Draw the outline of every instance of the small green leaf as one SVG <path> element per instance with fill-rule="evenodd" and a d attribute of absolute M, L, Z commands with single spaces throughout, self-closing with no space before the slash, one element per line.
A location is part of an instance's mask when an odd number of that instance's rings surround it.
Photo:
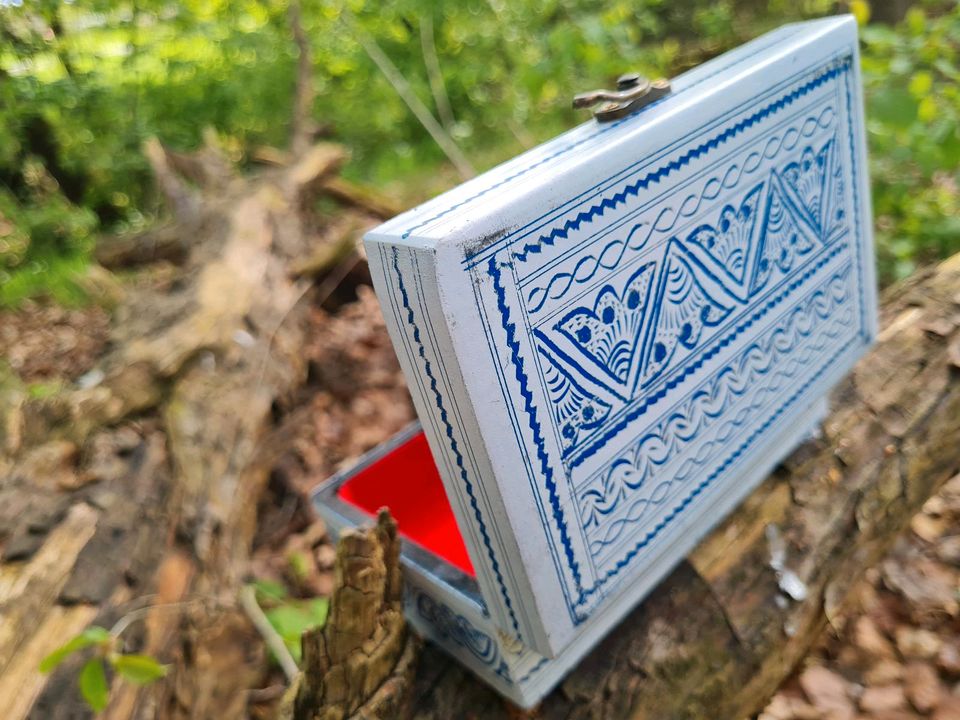
<path fill-rule="evenodd" d="M 933 78 L 931 74 L 925 71 L 918 71 L 911 77 L 908 88 L 911 94 L 916 98 L 921 99 L 927 96 L 930 92 L 933 86 Z"/>
<path fill-rule="evenodd" d="M 323 625 L 326 621 L 329 605 L 328 598 L 314 598 L 309 600 L 289 602 L 266 611 L 265 613 L 270 623 L 281 637 L 294 659 L 299 662 L 301 653 L 300 640 L 302 634 L 307 631 Z"/>
<path fill-rule="evenodd" d="M 252 583 L 259 602 L 270 601 L 278 603 L 287 599 L 288 593 L 284 585 L 278 582 L 269 580 L 258 580 Z"/>
<path fill-rule="evenodd" d="M 154 658 L 149 656 L 136 654 L 125 654 L 116 656 L 112 661 L 112 665 L 123 678 L 133 683 L 142 685 L 151 683 L 165 676 L 168 670 L 167 666 L 160 663 Z"/>
<path fill-rule="evenodd" d="M 102 661 L 98 658 L 92 658 L 84 665 L 79 676 L 79 685 L 81 693 L 86 702 L 94 711 L 99 712 L 106 708 L 109 696 L 109 690 Z"/>
<path fill-rule="evenodd" d="M 49 673 L 61 664 L 71 654 L 81 649 L 94 645 L 109 642 L 112 638 L 107 630 L 98 626 L 92 626 L 73 638 L 65 644 L 44 658 L 39 665 L 39 671 L 43 673 Z"/>
<path fill-rule="evenodd" d="M 313 627 L 319 627 L 324 625 L 327 618 L 329 607 L 329 598 L 314 598 L 306 602 L 306 608 L 313 621 Z"/>
<path fill-rule="evenodd" d="M 288 557 L 288 562 L 291 570 L 297 579 L 304 580 L 309 574 L 310 569 L 308 557 L 303 552 L 292 552 Z"/>
<path fill-rule="evenodd" d="M 112 636 L 108 630 L 99 626 L 92 626 L 82 631 L 81 636 L 89 640 L 91 644 L 102 643 L 106 644 L 112 642 Z"/>

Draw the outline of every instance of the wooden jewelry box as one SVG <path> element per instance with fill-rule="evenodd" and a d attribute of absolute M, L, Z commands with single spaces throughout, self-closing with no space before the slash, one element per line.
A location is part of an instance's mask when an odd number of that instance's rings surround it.
<path fill-rule="evenodd" d="M 382 505 L 391 507 L 403 536 L 408 620 L 519 706 L 532 706 L 788 454 L 819 419 L 824 397 L 868 347 L 876 331 L 876 293 L 856 22 L 847 16 L 785 26 L 674 79 L 670 94 L 619 120 L 589 122 L 376 228 L 364 238 L 375 287 L 423 427 L 413 426 L 316 490 L 315 505 L 334 531 L 367 522 Z"/>

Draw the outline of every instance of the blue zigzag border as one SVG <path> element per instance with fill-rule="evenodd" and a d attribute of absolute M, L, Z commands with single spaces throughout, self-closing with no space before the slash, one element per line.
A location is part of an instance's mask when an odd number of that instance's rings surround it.
<path fill-rule="evenodd" d="M 533 434 L 544 482 L 548 492 L 553 517 L 558 526 L 569 568 L 573 575 L 577 591 L 582 592 L 579 566 L 576 560 L 567 530 L 559 500 L 556 482 L 546 452 L 536 408 L 533 404 L 533 396 L 527 385 L 527 377 L 523 370 L 523 360 L 519 354 L 519 343 L 516 338 L 516 324 L 509 321 L 509 309 L 506 304 L 505 290 L 500 281 L 501 273 L 497 266 L 495 257 L 490 257 L 488 271 L 493 279 L 493 288 L 497 298 L 497 305 L 502 317 L 503 328 L 507 334 L 507 343 L 511 350 L 511 359 L 515 368 L 515 376 L 520 386 L 520 392 L 524 400 L 524 409 L 529 419 L 529 426 Z"/>
<path fill-rule="evenodd" d="M 459 449 L 436 379 L 432 371 L 431 364 L 426 355 L 420 332 L 399 265 L 399 251 L 395 245 L 392 249 L 392 265 L 397 278 L 397 286 L 400 291 L 402 304 L 407 313 L 407 323 L 411 326 L 418 353 L 424 364 L 424 370 L 430 382 L 430 388 L 433 393 L 436 406 L 458 468 L 481 534 L 486 549 L 514 629 L 518 638 L 522 641 L 519 625 L 494 550 L 475 495 L 473 485 L 468 476 L 463 456 Z"/>
<path fill-rule="evenodd" d="M 631 115 L 621 120 L 600 126 L 595 132 L 521 169 L 500 181 L 483 189 L 459 202 L 445 208 L 436 214 L 409 227 L 401 235 L 402 239 L 407 240 L 414 231 L 430 224 L 457 210 L 471 202 L 545 164 L 626 123 L 636 119 L 637 115 Z M 719 67 L 715 70 L 692 83 L 681 91 L 673 93 L 650 104 L 644 109 L 649 110 L 668 99 L 689 91 L 730 68 L 752 57 L 765 51 L 774 45 L 784 40 L 785 36 L 778 36 L 760 44 L 755 50 Z"/>
<path fill-rule="evenodd" d="M 713 138 L 690 149 L 677 158 L 624 187 L 619 191 L 603 199 L 587 211 L 579 213 L 575 218 L 569 219 L 561 226 L 552 228 L 548 234 L 542 235 L 532 243 L 525 244 L 521 250 L 513 253 L 513 257 L 519 262 L 525 262 L 528 256 L 542 251 L 543 246 L 551 246 L 559 239 L 566 239 L 571 231 L 578 230 L 582 224 L 591 222 L 608 210 L 626 202 L 628 196 L 638 196 L 640 191 L 661 180 L 671 173 L 679 170 L 692 161 L 716 148 L 721 144 L 773 114 L 849 69 L 852 58 L 846 56 L 834 67 L 772 103 L 731 126 Z"/>
<path fill-rule="evenodd" d="M 837 255 L 849 247 L 848 242 L 841 242 L 821 254 L 820 258 L 800 276 L 794 279 L 777 294 L 769 299 L 766 304 L 749 315 L 740 324 L 736 325 L 732 333 L 706 351 L 693 362 L 687 365 L 680 374 L 666 382 L 663 386 L 632 408 L 605 431 L 577 450 L 577 454 L 573 454 L 568 464 L 570 469 L 577 467 L 601 449 L 611 438 L 617 434 L 631 422 L 655 405 L 673 389 L 701 367 L 736 338 L 780 303 L 799 286 Z"/>

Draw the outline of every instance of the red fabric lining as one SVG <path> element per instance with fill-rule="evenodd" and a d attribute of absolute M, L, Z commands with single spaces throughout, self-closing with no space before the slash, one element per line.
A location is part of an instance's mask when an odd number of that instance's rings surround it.
<path fill-rule="evenodd" d="M 424 434 L 420 432 L 342 484 L 338 491 L 339 498 L 373 516 L 380 508 L 387 505 L 396 521 L 401 534 L 441 557 L 471 576 L 475 577 L 466 549 Z"/>

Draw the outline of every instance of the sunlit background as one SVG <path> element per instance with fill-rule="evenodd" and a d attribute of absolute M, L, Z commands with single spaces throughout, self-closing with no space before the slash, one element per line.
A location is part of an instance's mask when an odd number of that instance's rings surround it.
<path fill-rule="evenodd" d="M 304 0 L 300 15 L 311 49 L 316 94 L 312 109 L 319 133 L 347 145 L 353 154 L 346 175 L 379 186 L 410 205 L 586 119 L 569 107 L 574 92 L 608 84 L 628 68 L 669 77 L 786 21 L 839 12 L 854 12 L 861 23 L 881 279 L 885 283 L 910 273 L 917 265 L 959 250 L 958 186 L 960 95 L 960 12 L 951 1 L 832 2 L 824 0 L 617 0 L 608 2 L 513 0 L 403 0 L 393 3 Z M 78 0 L 74 2 L 0 0 L 0 303 L 8 305 L 44 292 L 62 301 L 82 301 L 82 293 L 69 279 L 87 263 L 96 236 L 150 223 L 159 209 L 140 146 L 152 134 L 176 149 L 197 147 L 205 127 L 215 128 L 224 147 L 242 164 L 255 165 L 260 148 L 287 144 L 298 53 L 285 0 Z M 403 98 L 400 79 L 463 156 L 456 168 Z"/>

